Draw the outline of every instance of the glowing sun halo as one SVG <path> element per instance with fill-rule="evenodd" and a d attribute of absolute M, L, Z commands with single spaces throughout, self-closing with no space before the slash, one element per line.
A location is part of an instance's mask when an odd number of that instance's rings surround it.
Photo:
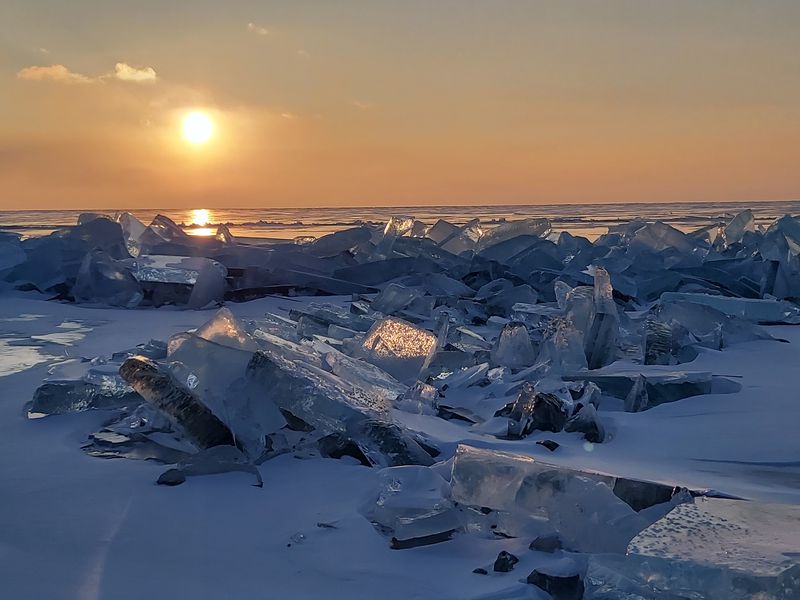
<path fill-rule="evenodd" d="M 182 123 L 182 132 L 184 137 L 189 143 L 197 145 L 207 143 L 213 134 L 214 128 L 213 122 L 206 113 L 199 111 L 193 111 L 185 116 Z"/>

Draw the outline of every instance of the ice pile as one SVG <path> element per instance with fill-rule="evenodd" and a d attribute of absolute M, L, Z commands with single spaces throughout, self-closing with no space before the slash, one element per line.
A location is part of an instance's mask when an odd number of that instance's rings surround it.
<path fill-rule="evenodd" d="M 556 597 L 633 598 L 678 597 L 693 586 L 710 590 L 708 597 L 735 597 L 740 587 L 778 596 L 796 584 L 795 553 L 770 557 L 765 572 L 752 559 L 755 546 L 746 543 L 735 565 L 715 552 L 668 555 L 657 539 L 666 530 L 705 532 L 717 516 L 745 528 L 752 515 L 735 502 L 729 516 L 696 514 L 720 503 L 694 501 L 689 491 L 609 473 L 570 469 L 529 455 L 533 440 L 554 453 L 570 437 L 587 446 L 615 443 L 612 411 L 642 412 L 668 402 L 692 402 L 698 395 L 735 391 L 737 383 L 691 366 L 699 352 L 752 340 L 775 340 L 761 324 L 800 322 L 796 304 L 800 242 L 800 223 L 787 216 L 759 232 L 748 210 L 722 226 L 685 234 L 662 223 L 635 222 L 616 228 L 593 243 L 567 233 L 553 234 L 546 220 L 530 219 L 484 229 L 477 220 L 460 227 L 441 220 L 429 227 L 411 218 L 394 218 L 381 229 L 363 226 L 309 241 L 259 244 L 234 239 L 224 227 L 207 239 L 196 239 L 162 216 L 146 227 L 130 215 L 86 217 L 74 228 L 31 240 L 2 239 L 6 280 L 81 301 L 127 307 L 173 303 L 196 308 L 273 293 L 346 296 L 328 304 L 299 303 L 290 312 L 244 321 L 223 307 L 202 327 L 105 357 L 57 364 L 34 396 L 29 413 L 32 418 L 80 410 L 108 410 L 109 419 L 84 448 L 89 455 L 157 460 L 174 466 L 158 482 L 177 486 L 188 476 L 235 470 L 253 473 L 260 484 L 259 463 L 283 453 L 341 459 L 376 468 L 376 490 L 361 510 L 396 549 L 443 542 L 456 535 L 532 539 L 532 552 L 547 548 L 560 554 L 524 579 Z M 521 445 L 517 454 L 443 441 L 423 431 L 444 418 L 486 447 L 502 438 L 505 447 Z M 797 532 L 796 521 L 786 516 L 788 531 Z M 668 567 L 671 560 L 682 562 L 677 572 Z M 714 537 L 728 529 L 712 526 Z M 722 537 L 711 545 L 730 546 Z"/>
<path fill-rule="evenodd" d="M 530 306 L 542 302 L 569 302 L 578 327 L 592 325 L 587 345 L 590 368 L 612 359 L 605 352 L 616 331 L 617 316 L 609 296 L 613 285 L 614 300 L 641 304 L 659 299 L 672 303 L 703 305 L 721 313 L 759 322 L 783 322 L 799 318 L 794 305 L 784 302 L 800 297 L 800 221 L 790 216 L 781 217 L 763 231 L 756 226 L 752 211 L 745 211 L 727 221 L 686 234 L 664 223 L 636 221 L 614 228 L 593 242 L 566 232 L 554 233 L 547 219 L 523 219 L 485 228 L 477 219 L 459 227 L 442 219 L 429 226 L 410 217 L 394 217 L 382 227 L 367 225 L 336 232 L 314 240 L 303 238 L 283 242 L 235 238 L 223 224 L 213 236 L 192 236 L 162 214 L 146 226 L 128 212 L 110 216 L 91 213 L 82 214 L 77 225 L 45 236 L 26 239 L 5 232 L 0 239 L 0 277 L 22 289 L 35 289 L 75 301 L 122 307 L 176 304 L 199 308 L 225 299 L 239 301 L 270 294 L 342 295 L 380 292 L 373 308 L 387 314 L 406 313 L 425 316 L 439 303 L 430 297 L 449 297 L 472 320 L 483 321 L 494 316 L 507 316 L 515 304 Z M 583 286 L 592 283 L 591 273 L 597 268 L 605 269 L 591 304 L 591 316 L 584 313 L 589 305 Z M 579 291 L 565 298 L 574 287 Z"/>

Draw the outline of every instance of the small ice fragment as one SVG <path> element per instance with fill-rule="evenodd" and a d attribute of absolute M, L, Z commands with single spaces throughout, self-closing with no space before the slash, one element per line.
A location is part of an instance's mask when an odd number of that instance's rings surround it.
<path fill-rule="evenodd" d="M 499 225 L 483 234 L 479 242 L 479 248 L 483 249 L 514 237 L 524 235 L 542 237 L 546 237 L 551 229 L 551 224 L 549 220 L 545 218 L 530 218 L 525 220 L 511 221 Z"/>
<path fill-rule="evenodd" d="M 438 413 L 438 388 L 418 381 L 396 399 L 394 403 L 396 409 L 415 414 L 434 415 Z"/>
<path fill-rule="evenodd" d="M 358 227 L 339 231 L 329 234 L 319 238 L 308 246 L 310 254 L 317 257 L 329 257 L 336 256 L 359 245 L 369 242 L 372 234 L 368 228 L 364 227 Z"/>
<path fill-rule="evenodd" d="M 748 209 L 737 214 L 727 225 L 723 231 L 724 240 L 727 246 L 736 243 L 741 242 L 746 232 L 752 232 L 756 229 L 754 216 L 752 210 Z"/>
<path fill-rule="evenodd" d="M 619 332 L 619 318 L 612 294 L 612 289 L 608 272 L 603 267 L 597 267 L 594 274 L 594 312 L 589 330 L 585 340 L 588 369 L 596 369 L 611 363 L 616 359 L 616 345 Z"/>
<path fill-rule="evenodd" d="M 800 309 L 787 302 L 769 299 L 737 298 L 706 294 L 694 293 L 665 292 L 661 296 L 661 302 L 687 302 L 711 307 L 731 317 L 737 317 L 755 323 L 790 323 L 795 324 L 800 323 Z"/>
<path fill-rule="evenodd" d="M 633 386 L 625 399 L 625 408 L 626 412 L 640 412 L 649 408 L 649 399 L 647 389 L 647 381 L 645 377 L 640 374 L 635 380 Z"/>
<path fill-rule="evenodd" d="M 564 430 L 568 432 L 578 432 L 583 433 L 586 440 L 593 443 L 602 443 L 605 438 L 605 430 L 600 420 L 596 409 L 593 404 L 587 403 L 581 407 L 579 411 L 565 423 Z"/>
<path fill-rule="evenodd" d="M 461 526 L 455 509 L 448 497 L 449 491 L 447 482 L 432 469 L 420 466 L 399 466 L 383 469 L 378 472 L 378 481 L 376 490 L 363 506 L 362 513 L 381 531 L 392 537 L 394 548 L 412 547 L 411 540 L 442 541 Z"/>
<path fill-rule="evenodd" d="M 493 564 L 493 572 L 510 572 L 519 561 L 518 557 L 506 551 L 501 551 Z"/>
<path fill-rule="evenodd" d="M 491 352 L 491 358 L 494 365 L 499 366 L 505 366 L 515 370 L 533 365 L 536 357 L 527 327 L 522 322 L 511 322 L 503 328 Z"/>
<path fill-rule="evenodd" d="M 394 283 L 389 283 L 375 298 L 369 306 L 374 310 L 387 315 L 396 313 L 408 307 L 413 301 L 421 296 L 422 292 L 418 289 L 410 288 Z"/>
<path fill-rule="evenodd" d="M 255 351 L 258 347 L 243 323 L 236 318 L 228 308 L 220 308 L 212 318 L 197 329 L 194 334 L 198 337 L 217 344 L 242 350 Z"/>
<path fill-rule="evenodd" d="M 113 386 L 81 380 L 46 381 L 35 390 L 29 413 L 31 415 L 48 415 L 89 410 L 99 410 L 117 408 L 127 406 L 135 406 L 142 402 L 142 398 L 133 389 L 126 385 Z"/>

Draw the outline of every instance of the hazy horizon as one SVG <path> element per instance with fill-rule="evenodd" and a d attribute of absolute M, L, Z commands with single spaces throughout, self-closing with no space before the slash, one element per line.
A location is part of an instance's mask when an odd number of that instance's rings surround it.
<path fill-rule="evenodd" d="M 0 11 L 0 210 L 151 208 L 236 208 L 503 205 L 789 201 L 800 198 L 800 3 L 790 1 L 558 2 L 497 1 L 311 2 L 199 1 L 188 3 L 28 0 L 5 0 Z M 181 135 L 182 119 L 197 110 L 213 122 L 213 136 L 194 145 Z"/>
<path fill-rule="evenodd" d="M 113 210 L 122 212 L 139 210 L 154 211 L 190 211 L 196 209 L 205 209 L 215 211 L 274 211 L 307 209 L 312 210 L 353 210 L 373 208 L 377 210 L 388 209 L 420 208 L 427 209 L 434 208 L 483 207 L 492 208 L 517 207 L 521 208 L 530 207 L 538 208 L 575 206 L 625 206 L 690 205 L 707 206 L 712 204 L 729 205 L 740 205 L 758 210 L 759 204 L 790 203 L 800 202 L 800 198 L 785 198 L 787 199 L 717 200 L 639 201 L 570 202 L 554 203 L 549 202 L 535 203 L 518 202 L 514 203 L 492 202 L 478 202 L 471 204 L 462 203 L 410 204 L 375 203 L 358 205 L 352 204 L 331 204 L 327 205 L 311 204 L 300 206 L 276 205 L 228 206 L 208 204 L 196 205 L 192 204 L 168 206 L 79 206 L 63 205 L 65 206 L 42 208 L 10 208 L 0 207 L 0 212 L 68 212 Z"/>

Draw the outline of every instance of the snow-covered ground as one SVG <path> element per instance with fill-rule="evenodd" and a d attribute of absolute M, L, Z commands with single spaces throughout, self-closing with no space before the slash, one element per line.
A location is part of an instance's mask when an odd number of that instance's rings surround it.
<path fill-rule="evenodd" d="M 95 309 L 41 300 L 37 295 L 10 294 L 0 297 L 0 600 L 52 599 L 63 600 L 303 598 L 390 599 L 548 598 L 544 592 L 517 582 L 546 557 L 526 550 L 529 541 L 458 536 L 445 543 L 408 550 L 393 550 L 358 511 L 375 484 L 375 470 L 341 461 L 282 456 L 260 465 L 264 488 L 252 487 L 252 475 L 237 473 L 193 478 L 175 489 L 154 485 L 164 465 L 138 461 L 104 460 L 84 455 L 79 446 L 106 418 L 100 411 L 28 420 L 22 409 L 47 373 L 48 364 L 62 356 L 100 356 L 195 327 L 212 317 L 213 311 Z M 720 352 L 703 350 L 690 368 L 726 375 L 742 386 L 738 392 L 689 398 L 640 413 L 604 413 L 611 440 L 589 447 L 579 434 L 537 432 L 521 441 L 504 441 L 470 432 L 464 426 L 437 418 L 397 413 L 408 427 L 427 432 L 449 454 L 458 442 L 531 454 L 555 463 L 723 492 L 755 500 L 800 504 L 800 401 L 800 327 L 770 327 L 771 333 L 791 343 L 760 341 L 740 344 Z M 228 306 L 239 317 L 253 317 L 291 307 L 296 300 L 269 298 Z M 516 553 L 523 562 L 512 573 L 477 576 L 471 570 L 491 564 L 502 549 Z M 552 454 L 534 441 L 554 438 L 562 446 Z"/>

